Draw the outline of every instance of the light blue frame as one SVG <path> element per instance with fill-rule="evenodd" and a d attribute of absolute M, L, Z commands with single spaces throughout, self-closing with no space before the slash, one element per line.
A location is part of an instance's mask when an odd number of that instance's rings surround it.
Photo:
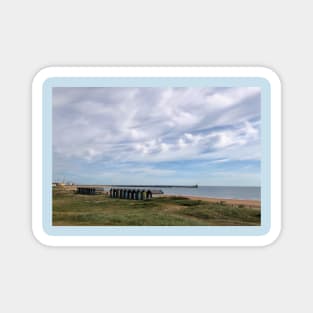
<path fill-rule="evenodd" d="M 48 235 L 57 236 L 259 236 L 264 235 L 270 230 L 270 185 L 271 181 L 270 156 L 270 111 L 271 106 L 270 99 L 270 84 L 266 79 L 259 77 L 248 77 L 244 78 L 238 77 L 208 77 L 204 78 L 192 77 L 123 77 L 115 78 L 104 77 L 100 78 L 88 77 L 54 77 L 46 80 L 43 85 L 43 97 L 42 101 L 43 109 L 43 184 L 43 228 Z M 52 107 L 52 89 L 55 87 L 255 87 L 261 87 L 261 146 L 262 150 L 261 165 L 261 226 L 73 226 L 52 226 Z"/>

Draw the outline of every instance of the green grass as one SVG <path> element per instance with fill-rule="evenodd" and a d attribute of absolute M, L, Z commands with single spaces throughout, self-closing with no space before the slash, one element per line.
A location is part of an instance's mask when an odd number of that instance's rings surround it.
<path fill-rule="evenodd" d="M 193 200 L 183 197 L 164 197 L 154 198 L 148 201 L 141 201 L 118 199 L 112 199 L 104 195 L 80 195 L 70 191 L 53 189 L 53 225 L 66 226 L 94 226 L 107 225 L 115 226 L 119 225 L 148 226 L 197 226 L 214 225 L 218 226 L 227 225 L 239 226 L 246 225 L 260 225 L 260 209 L 256 208 L 249 208 L 242 205 L 237 206 L 226 204 L 222 201 L 214 203 L 198 200 Z"/>

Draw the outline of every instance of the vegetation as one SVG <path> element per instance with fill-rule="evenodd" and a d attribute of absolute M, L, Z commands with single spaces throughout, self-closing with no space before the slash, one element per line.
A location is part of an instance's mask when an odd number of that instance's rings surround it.
<path fill-rule="evenodd" d="M 215 226 L 226 226 L 260 225 L 260 208 L 249 208 L 242 205 L 229 205 L 222 201 L 214 203 L 198 200 L 193 200 L 183 197 L 156 197 L 151 200 L 142 201 L 119 199 L 113 199 L 104 194 L 94 195 L 81 195 L 69 190 L 53 188 L 53 225 L 60 226 L 141 226 Z"/>

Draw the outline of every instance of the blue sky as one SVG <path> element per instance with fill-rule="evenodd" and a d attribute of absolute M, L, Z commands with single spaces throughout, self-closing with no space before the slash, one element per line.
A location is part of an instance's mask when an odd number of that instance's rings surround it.
<path fill-rule="evenodd" d="M 73 88 L 53 88 L 53 181 L 65 180 L 81 184 L 165 184 L 183 185 L 188 184 L 231 186 L 260 186 L 260 162 L 261 154 L 260 131 L 260 88 L 254 87 L 224 88 Z"/>

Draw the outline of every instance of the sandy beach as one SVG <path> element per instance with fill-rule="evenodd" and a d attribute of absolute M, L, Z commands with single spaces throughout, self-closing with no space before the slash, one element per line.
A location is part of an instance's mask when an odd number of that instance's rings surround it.
<path fill-rule="evenodd" d="M 214 202 L 214 203 L 223 201 L 224 202 L 227 204 L 234 205 L 244 205 L 248 207 L 259 208 L 261 207 L 261 201 L 257 200 L 253 200 L 235 199 L 231 199 L 215 198 L 211 198 L 196 196 L 182 196 L 189 199 L 196 200 L 200 200 L 210 202 Z M 166 195 L 162 194 L 164 195 L 159 195 L 157 196 L 164 197 L 171 197 L 171 195 Z"/>

